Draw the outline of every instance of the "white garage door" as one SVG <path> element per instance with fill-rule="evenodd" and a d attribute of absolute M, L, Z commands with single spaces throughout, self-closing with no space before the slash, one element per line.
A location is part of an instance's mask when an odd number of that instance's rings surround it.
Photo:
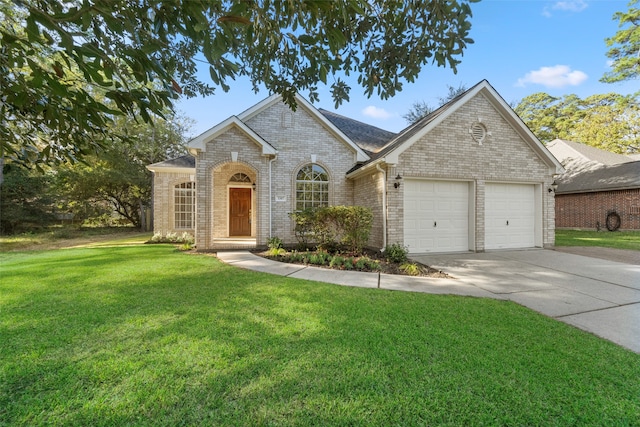
<path fill-rule="evenodd" d="M 469 240 L 468 236 L 469 224 L 469 204 L 468 200 L 469 184 L 465 182 L 434 181 L 405 179 L 404 200 L 404 242 L 411 253 L 469 251 Z"/>
<path fill-rule="evenodd" d="M 535 247 L 535 185 L 524 184 L 487 183 L 485 189 L 485 249 L 517 248 Z"/>

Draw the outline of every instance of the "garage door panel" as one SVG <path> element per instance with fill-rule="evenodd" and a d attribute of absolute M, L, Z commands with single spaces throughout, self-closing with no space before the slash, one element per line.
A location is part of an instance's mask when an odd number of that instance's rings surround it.
<path fill-rule="evenodd" d="M 425 180 L 413 180 L 405 178 L 404 227 L 404 241 L 412 253 L 429 252 L 440 252 L 463 251 L 469 249 L 468 236 L 469 223 L 468 192 L 469 183 L 463 182 L 431 181 Z"/>
<path fill-rule="evenodd" d="M 485 249 L 520 248 L 535 247 L 535 186 L 530 184 L 487 183 L 485 189 Z"/>

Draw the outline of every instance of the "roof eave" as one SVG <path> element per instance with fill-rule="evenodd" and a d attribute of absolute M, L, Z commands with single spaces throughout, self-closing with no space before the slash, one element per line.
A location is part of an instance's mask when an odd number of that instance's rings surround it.
<path fill-rule="evenodd" d="M 262 155 L 277 155 L 277 150 L 270 144 L 250 128 L 236 116 L 232 116 L 188 142 L 188 149 L 193 154 L 202 151 L 206 151 L 206 143 L 211 141 L 231 128 L 236 127 L 244 133 L 258 145 L 262 150 Z"/>

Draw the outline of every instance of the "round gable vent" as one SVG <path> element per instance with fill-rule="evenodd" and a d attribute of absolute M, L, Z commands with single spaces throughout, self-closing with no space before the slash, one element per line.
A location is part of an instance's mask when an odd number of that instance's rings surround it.
<path fill-rule="evenodd" d="M 485 139 L 487 134 L 487 130 L 483 123 L 478 122 L 474 122 L 476 123 L 473 123 L 469 131 L 472 137 L 477 143 L 481 145 L 484 140 Z"/>

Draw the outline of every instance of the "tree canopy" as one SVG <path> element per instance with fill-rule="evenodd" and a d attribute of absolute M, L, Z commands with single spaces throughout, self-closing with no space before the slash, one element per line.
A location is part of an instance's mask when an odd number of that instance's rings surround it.
<path fill-rule="evenodd" d="M 612 60 L 612 69 L 601 78 L 601 82 L 612 83 L 626 80 L 637 79 L 640 77 L 640 8 L 634 7 L 634 4 L 638 4 L 640 0 L 633 0 L 628 4 L 629 10 L 625 12 L 617 12 L 613 18 L 619 21 L 620 28 L 613 37 L 606 39 L 606 43 L 609 48 L 606 54 L 608 58 Z"/>
<path fill-rule="evenodd" d="M 445 97 L 438 97 L 438 107 L 433 107 L 424 101 L 417 101 L 412 104 L 412 106 L 408 112 L 402 116 L 409 124 L 415 123 L 416 122 L 432 112 L 436 109 L 452 100 L 467 90 L 467 86 L 461 83 L 457 88 L 449 85 L 447 85 L 448 93 Z"/>
<path fill-rule="evenodd" d="M 617 153 L 626 154 L 640 151 L 640 92 L 630 95 L 622 95 L 613 93 L 593 95 L 583 99 L 573 94 L 560 97 L 554 97 L 544 93 L 536 93 L 524 98 L 515 108 L 516 112 L 539 139 L 545 143 L 557 138 L 570 140 L 583 143 Z"/>
<path fill-rule="evenodd" d="M 178 96 L 211 95 L 218 89 L 228 90 L 230 81 L 239 76 L 248 76 L 256 89 L 263 85 L 269 92 L 282 94 L 285 101 L 295 108 L 294 94 L 304 90 L 312 101 L 318 100 L 318 83 L 330 84 L 333 100 L 338 104 L 349 99 L 350 88 L 343 78 L 353 73 L 367 96 L 375 94 L 385 99 L 401 90 L 404 82 L 412 82 L 426 63 L 456 69 L 464 50 L 472 41 L 469 37 L 472 0 L 399 1 L 395 0 L 293 1 L 285 0 L 242 1 L 204 0 L 176 1 L 135 0 L 15 0 L 0 3 L 0 111 L 2 118 L 0 133 L 3 155 L 15 161 L 55 163 L 85 155 L 104 145 L 107 125 L 116 115 L 127 114 L 147 121 L 171 107 Z M 196 73 L 204 67 L 208 68 L 210 81 L 202 81 Z"/>

